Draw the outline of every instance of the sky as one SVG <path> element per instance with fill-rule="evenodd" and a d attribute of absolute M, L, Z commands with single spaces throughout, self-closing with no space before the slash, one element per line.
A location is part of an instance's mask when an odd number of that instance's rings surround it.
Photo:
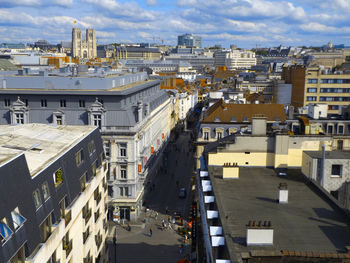
<path fill-rule="evenodd" d="M 350 45 L 350 0 L 298 0 L 288 1 L 266 0 L 136 0 L 132 1 L 124 0 L 0 0 L 0 42 L 11 43 L 32 43 L 40 39 L 44 39 L 54 44 L 64 41 L 71 41 L 71 35 L 72 27 L 80 27 L 81 29 L 92 28 L 96 29 L 98 44 L 117 43 L 163 43 L 169 45 L 177 45 L 177 36 L 186 33 L 191 33 L 201 36 L 203 47 L 219 44 L 226 48 L 233 44 L 243 48 L 268 47 L 283 45 L 288 46 L 320 46 L 329 43 Z"/>

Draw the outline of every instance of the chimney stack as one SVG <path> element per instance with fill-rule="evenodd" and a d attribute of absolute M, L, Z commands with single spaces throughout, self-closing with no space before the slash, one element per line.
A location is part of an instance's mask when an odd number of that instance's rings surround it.
<path fill-rule="evenodd" d="M 288 202 L 288 192 L 287 183 L 280 183 L 279 188 L 279 194 L 278 199 L 280 204 L 287 204 Z"/>

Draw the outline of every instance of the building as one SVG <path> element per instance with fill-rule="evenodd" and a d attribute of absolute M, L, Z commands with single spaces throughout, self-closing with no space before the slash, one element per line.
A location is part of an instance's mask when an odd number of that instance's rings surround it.
<path fill-rule="evenodd" d="M 215 67 L 224 66 L 229 70 L 236 69 L 248 69 L 252 67 L 250 66 L 255 66 L 257 63 L 254 52 L 250 51 L 238 50 L 234 50 L 231 49 L 227 50 L 220 50 L 216 52 L 215 51 L 214 58 L 215 58 L 214 65 Z"/>
<path fill-rule="evenodd" d="M 0 213 L 0 262 L 26 262 L 31 263 L 54 262 L 107 262 L 104 243 L 106 239 L 107 231 L 106 217 L 107 211 L 107 186 L 106 181 L 107 167 L 104 157 L 102 140 L 98 128 L 90 126 L 58 126 L 39 124 L 26 124 L 22 125 L 0 125 L 0 195 L 2 202 Z"/>
<path fill-rule="evenodd" d="M 95 29 L 86 29 L 86 32 L 85 39 L 83 39 L 82 33 L 80 28 L 73 28 L 72 31 L 72 50 L 71 48 L 73 58 L 82 58 L 89 59 L 96 58 L 97 56 L 96 34 Z"/>
<path fill-rule="evenodd" d="M 337 200 L 343 208 L 350 209 L 349 194 L 349 185 L 350 173 L 349 175 L 350 168 L 349 164 L 350 156 L 350 152 L 344 151 L 324 151 L 324 155 L 322 151 L 305 151 L 303 154 L 302 173 L 320 187 L 325 190 Z"/>
<path fill-rule="evenodd" d="M 202 38 L 200 36 L 196 36 L 192 34 L 186 34 L 178 36 L 178 46 L 193 47 L 201 48 L 202 47 L 201 40 L 202 42 Z"/>
<path fill-rule="evenodd" d="M 197 175 L 197 187 L 203 237 L 203 248 L 205 255 L 198 255 L 202 262 L 229 262 L 233 263 L 244 262 L 250 263 L 257 262 L 267 263 L 272 262 L 337 262 L 350 263 L 348 246 L 350 239 L 350 232 L 348 226 L 349 217 L 338 208 L 336 203 L 312 184 L 296 169 L 289 169 L 284 172 L 283 179 L 275 170 L 264 168 L 242 168 L 234 164 L 231 159 L 222 158 L 223 164 L 219 166 L 204 157 L 202 162 L 202 166 Z M 218 145 L 206 153 L 210 154 L 222 146 Z"/>
<path fill-rule="evenodd" d="M 172 107 L 173 101 L 165 91 L 160 89 L 161 80 L 150 80 L 145 72 L 137 73 L 124 73 L 105 69 L 95 72 L 83 71 L 75 70 L 64 72 L 57 72 L 53 74 L 31 75 L 2 75 L 0 81 L 2 85 L 0 89 L 0 124 L 31 123 L 54 123 L 58 125 L 93 125 L 99 127 L 103 138 L 109 168 L 108 177 L 110 212 L 114 211 L 119 219 L 134 220 L 139 214 L 143 203 L 144 185 L 149 181 L 148 176 L 161 164 L 162 152 L 170 135 L 174 116 Z"/>
<path fill-rule="evenodd" d="M 345 71 L 331 71 L 327 69 L 323 69 L 319 66 L 310 67 L 300 66 L 292 66 L 288 67 L 285 67 L 283 71 L 282 77 L 287 84 L 292 84 L 291 103 L 294 107 L 302 107 L 309 104 L 320 103 L 326 103 L 328 106 L 328 114 L 341 114 L 340 110 L 341 108 L 349 105 L 350 99 L 350 89 L 348 88 L 350 81 L 350 73 Z"/>
<path fill-rule="evenodd" d="M 121 60 L 159 60 L 161 57 L 161 53 L 159 49 L 159 48 L 136 47 L 134 47 L 136 46 L 117 46 L 116 49 L 116 59 Z"/>

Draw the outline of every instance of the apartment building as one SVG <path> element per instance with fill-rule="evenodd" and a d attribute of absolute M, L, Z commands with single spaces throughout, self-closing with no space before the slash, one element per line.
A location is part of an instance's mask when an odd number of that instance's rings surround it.
<path fill-rule="evenodd" d="M 102 140 L 98 128 L 91 126 L 59 126 L 40 124 L 25 124 L 21 125 L 0 125 L 0 195 L 2 202 L 0 213 L 0 262 L 25 262 L 29 263 L 58 262 L 62 263 L 71 262 L 107 262 L 105 243 L 107 232 L 106 216 L 107 212 L 107 186 L 106 182 L 107 166 L 104 157 Z"/>
<path fill-rule="evenodd" d="M 345 71 L 332 71 L 328 69 L 324 69 L 320 66 L 307 67 L 303 66 L 298 66 L 285 67 L 283 70 L 282 77 L 286 83 L 292 84 L 291 103 L 294 107 L 302 107 L 309 104 L 320 103 L 326 103 L 328 106 L 328 114 L 341 114 L 340 110 L 341 108 L 349 105 L 350 101 L 350 73 Z"/>
<path fill-rule="evenodd" d="M 216 67 L 221 66 L 225 66 L 228 70 L 244 68 L 251 68 L 251 66 L 255 66 L 256 62 L 255 53 L 251 51 L 242 50 L 230 49 L 228 50 L 222 50 L 215 52 L 214 57 L 215 58 L 214 62 L 214 66 Z"/>
<path fill-rule="evenodd" d="M 109 198 L 110 212 L 120 219 L 135 220 L 139 214 L 143 201 L 144 186 L 147 182 L 147 175 L 157 168 L 161 164 L 160 160 L 172 127 L 176 116 L 172 115 L 174 102 L 164 90 L 160 90 L 160 80 L 150 80 L 145 72 L 130 74 L 104 71 L 103 73 L 89 73 L 74 75 L 56 73 L 47 75 L 4 75 L 1 80 L 2 86 L 0 90 L 0 124 L 43 123 L 47 124 L 52 123 L 59 125 L 91 125 L 100 127 L 108 162 L 108 172 Z"/>

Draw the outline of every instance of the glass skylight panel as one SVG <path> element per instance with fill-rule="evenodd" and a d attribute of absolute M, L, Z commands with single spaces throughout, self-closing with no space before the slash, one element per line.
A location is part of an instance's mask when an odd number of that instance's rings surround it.
<path fill-rule="evenodd" d="M 19 228 L 26 220 L 24 217 L 17 212 L 16 211 L 12 211 L 11 214 L 15 229 Z"/>
<path fill-rule="evenodd" d="M 5 224 L 2 222 L 0 222 L 0 235 L 1 241 L 8 240 L 12 234 L 13 233 L 11 229 Z"/>

